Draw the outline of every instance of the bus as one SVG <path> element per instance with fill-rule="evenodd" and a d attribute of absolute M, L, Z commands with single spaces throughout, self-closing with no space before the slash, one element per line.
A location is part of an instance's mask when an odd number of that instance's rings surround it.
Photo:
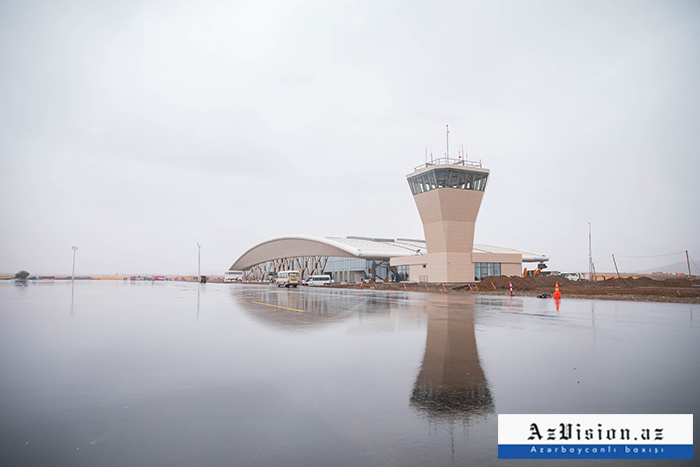
<path fill-rule="evenodd" d="M 278 288 L 283 286 L 286 288 L 291 287 L 295 287 L 295 288 L 299 285 L 301 276 L 300 272 L 296 270 L 290 270 L 286 271 L 282 271 L 278 273 L 275 282 Z"/>
<path fill-rule="evenodd" d="M 243 273 L 244 272 L 240 271 L 226 270 L 224 276 L 224 282 L 241 282 L 243 277 Z"/>

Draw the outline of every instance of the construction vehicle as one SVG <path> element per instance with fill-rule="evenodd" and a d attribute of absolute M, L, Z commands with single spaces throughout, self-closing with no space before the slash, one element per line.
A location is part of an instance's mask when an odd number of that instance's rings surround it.
<path fill-rule="evenodd" d="M 527 270 L 529 269 L 525 268 L 523 273 L 523 277 L 532 276 L 536 276 L 540 274 L 542 270 L 547 268 L 547 265 L 544 263 L 539 263 L 537 267 L 537 269 L 531 270 Z"/>

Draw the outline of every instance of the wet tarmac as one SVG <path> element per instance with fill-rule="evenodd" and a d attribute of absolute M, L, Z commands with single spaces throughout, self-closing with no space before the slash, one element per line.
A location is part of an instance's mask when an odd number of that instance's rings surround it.
<path fill-rule="evenodd" d="M 309 288 L 291 289 L 233 284 L 93 282 L 76 282 L 73 295 L 70 282 L 0 283 L 0 465 L 133 466 L 310 466 L 541 465 L 541 461 L 497 460 L 497 413 L 699 413 L 700 401 L 700 305 L 562 299 L 558 310 L 553 300 Z M 695 465 L 690 461 L 645 461 L 645 465 Z M 595 461 L 596 465 L 629 465 L 632 461 Z"/>

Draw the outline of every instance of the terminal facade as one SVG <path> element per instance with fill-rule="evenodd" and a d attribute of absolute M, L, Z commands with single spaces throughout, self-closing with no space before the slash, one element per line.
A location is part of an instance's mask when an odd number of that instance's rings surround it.
<path fill-rule="evenodd" d="M 249 280 L 266 280 L 283 270 L 296 269 L 301 271 L 303 278 L 318 274 L 330 274 L 335 282 L 357 283 L 361 280 L 384 281 L 412 281 L 442 283 L 462 283 L 478 281 L 488 276 L 521 276 L 523 262 L 541 263 L 549 260 L 546 256 L 508 248 L 474 244 L 474 233 L 477 217 L 490 175 L 489 170 L 482 167 L 481 162 L 445 158 L 433 160 L 415 168 L 413 173 L 406 176 L 423 225 L 425 240 L 389 239 L 362 237 L 328 238 L 308 236 L 292 236 L 275 238 L 253 246 L 237 259 L 230 269 L 243 271 Z"/>

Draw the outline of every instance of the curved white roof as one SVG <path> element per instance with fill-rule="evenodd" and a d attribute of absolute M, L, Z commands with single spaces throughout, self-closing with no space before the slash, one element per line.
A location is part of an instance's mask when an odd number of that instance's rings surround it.
<path fill-rule="evenodd" d="M 351 257 L 386 260 L 393 257 L 420 255 L 426 253 L 426 245 L 424 240 L 368 238 L 364 237 L 334 237 L 328 238 L 302 235 L 273 238 L 260 243 L 250 248 L 237 259 L 229 270 L 245 270 L 257 264 L 282 258 L 315 256 Z M 536 262 L 549 260 L 545 256 L 514 249 L 474 244 L 474 252 L 497 253 L 522 253 L 524 262 Z"/>
<path fill-rule="evenodd" d="M 496 254 L 501 253 L 522 254 L 522 262 L 544 262 L 550 260 L 547 256 L 530 252 L 504 247 L 480 244 L 474 244 L 473 248 L 473 252 L 484 253 L 489 253 Z"/>

